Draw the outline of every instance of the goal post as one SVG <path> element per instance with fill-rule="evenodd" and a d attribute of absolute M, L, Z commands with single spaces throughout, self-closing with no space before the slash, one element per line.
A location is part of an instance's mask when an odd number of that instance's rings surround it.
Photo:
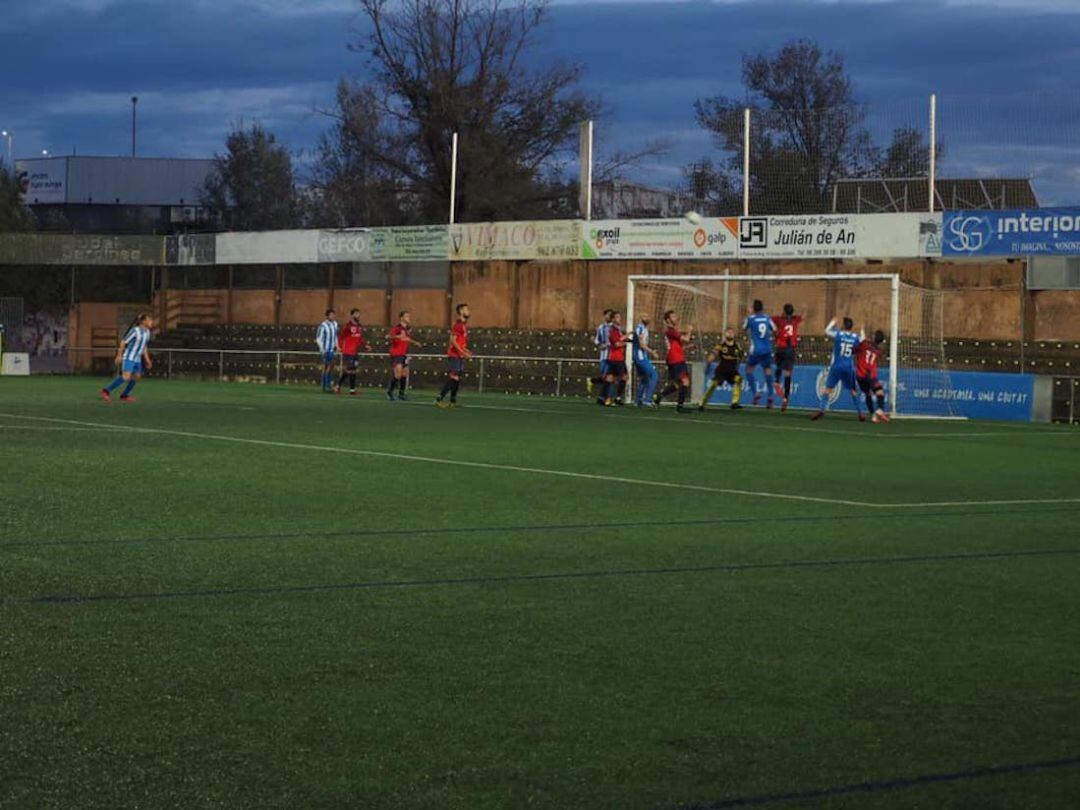
<path fill-rule="evenodd" d="M 678 313 L 682 326 L 693 325 L 696 333 L 687 359 L 701 362 L 712 345 L 720 340 L 724 329 L 733 326 L 745 347 L 746 335 L 739 330 L 755 299 L 763 300 L 765 313 L 776 317 L 789 302 L 803 318 L 792 395 L 792 407 L 817 407 L 831 359 L 832 341 L 823 334 L 830 319 L 852 317 L 856 331 L 864 328 L 869 336 L 879 329 L 887 335 L 880 377 L 887 388 L 888 409 L 892 415 L 946 418 L 957 416 L 949 399 L 935 396 L 936 391 L 950 388 L 944 354 L 941 292 L 902 284 L 899 274 L 780 274 L 738 275 L 727 272 L 710 275 L 632 275 L 627 277 L 626 331 L 631 334 L 642 315 L 651 317 L 651 347 L 663 354 L 663 313 L 670 309 Z M 854 406 L 846 392 L 833 390 L 832 403 L 842 409 Z M 630 356 L 627 398 L 633 402 L 636 369 Z M 699 397 L 704 380 L 693 380 L 693 395 Z M 757 391 L 766 393 L 761 385 L 763 374 L 756 372 Z"/>

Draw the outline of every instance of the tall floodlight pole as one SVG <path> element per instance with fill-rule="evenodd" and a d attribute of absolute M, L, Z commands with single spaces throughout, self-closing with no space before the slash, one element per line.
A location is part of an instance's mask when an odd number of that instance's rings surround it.
<path fill-rule="evenodd" d="M 136 156 L 136 112 L 138 100 L 137 96 L 131 96 L 132 110 L 131 150 L 131 154 L 133 158 Z"/>
<path fill-rule="evenodd" d="M 579 136 L 579 161 L 580 165 L 579 182 L 580 189 L 579 200 L 580 215 L 586 220 L 591 220 L 592 200 L 593 160 L 593 123 L 591 119 L 581 124 Z"/>
<path fill-rule="evenodd" d="M 449 222 L 452 226 L 455 222 L 456 200 L 457 170 L 458 142 L 458 132 L 452 133 L 451 158 L 450 198 L 449 205 Z"/>
<path fill-rule="evenodd" d="M 6 130 L 0 131 L 0 135 L 6 139 L 7 143 L 7 160 L 9 167 L 13 167 L 13 133 Z"/>
<path fill-rule="evenodd" d="M 931 94 L 930 99 L 929 144 L 929 198 L 928 211 L 932 213 L 935 208 L 936 174 L 936 146 L 937 112 L 936 94 Z"/>
<path fill-rule="evenodd" d="M 744 113 L 743 175 L 743 216 L 749 216 L 750 212 L 750 154 L 751 112 L 750 108 L 745 108 Z"/>

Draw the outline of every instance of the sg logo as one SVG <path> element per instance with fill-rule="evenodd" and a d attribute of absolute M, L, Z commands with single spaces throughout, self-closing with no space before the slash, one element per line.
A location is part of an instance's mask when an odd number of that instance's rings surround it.
<path fill-rule="evenodd" d="M 951 220 L 948 226 L 946 238 L 946 244 L 953 253 L 977 253 L 983 250 L 990 240 L 990 224 L 986 217 L 972 216 L 960 216 Z"/>

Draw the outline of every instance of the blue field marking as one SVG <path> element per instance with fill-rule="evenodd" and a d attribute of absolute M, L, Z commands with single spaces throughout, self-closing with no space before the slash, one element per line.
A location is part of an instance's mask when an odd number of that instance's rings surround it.
<path fill-rule="evenodd" d="M 800 801 L 812 801 L 856 794 L 878 793 L 908 789 L 921 786 L 972 780 L 1005 775 L 1033 774 L 1051 770 L 1080 766 L 1080 756 L 1060 759 L 1007 764 L 952 772 L 919 775 L 885 780 L 877 780 L 813 790 L 740 797 L 704 804 L 682 805 L 679 810 L 724 810 L 728 808 L 749 807 Z"/>
<path fill-rule="evenodd" d="M 1026 510 L 978 509 L 929 512 L 864 513 L 850 512 L 839 514 L 772 517 L 765 521 L 759 516 L 702 518 L 677 520 L 633 521 L 597 523 L 538 524 L 392 529 L 356 529 L 336 531 L 304 531 L 281 533 L 258 533 L 120 538 L 34 540 L 24 539 L 0 542 L 0 551 L 8 549 L 83 546 L 133 545 L 159 543 L 238 542 L 256 540 L 278 541 L 300 539 L 335 538 L 368 538 L 503 533 L 530 533 L 616 529 L 656 528 L 682 526 L 804 524 L 830 522 L 857 522 L 891 520 L 919 520 L 927 518 L 956 518 L 1005 515 L 1012 516 L 1080 512 L 1080 505 Z"/>
<path fill-rule="evenodd" d="M 639 569 L 620 569 L 463 577 L 299 585 L 274 585 L 143 593 L 67 594 L 50 594 L 5 599 L 6 604 L 60 604 L 171 600 L 209 597 L 277 595 L 343 591 L 492 585 L 709 573 L 739 573 L 749 571 L 811 569 L 1000 560 L 1045 557 L 1064 557 L 1080 555 L 1080 548 L 1015 551 L 993 551 L 951 554 L 742 563 Z"/>

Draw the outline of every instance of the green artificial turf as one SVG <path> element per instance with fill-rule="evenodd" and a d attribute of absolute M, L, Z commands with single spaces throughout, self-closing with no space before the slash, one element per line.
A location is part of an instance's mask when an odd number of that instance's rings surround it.
<path fill-rule="evenodd" d="M 377 389 L 355 399 L 321 395 L 311 388 L 144 381 L 131 405 L 95 400 L 97 379 L 0 379 L 0 807 L 542 807 L 546 808 L 865 807 L 1074 807 L 1080 779 L 1080 432 L 1043 426 L 945 422 L 858 423 L 844 415 L 811 424 L 803 414 L 716 411 L 693 415 L 596 407 L 585 400 L 463 395 L 461 410 L 439 411 L 422 391 L 409 403 L 388 403 Z"/>

